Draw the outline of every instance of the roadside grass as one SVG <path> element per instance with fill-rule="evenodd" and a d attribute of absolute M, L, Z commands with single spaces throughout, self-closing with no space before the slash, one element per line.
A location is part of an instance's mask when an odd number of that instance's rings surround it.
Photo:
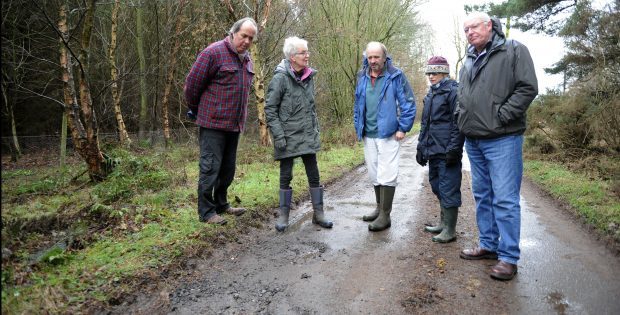
<path fill-rule="evenodd" d="M 524 173 L 541 187 L 555 197 L 568 203 L 586 222 L 605 234 L 612 237 L 616 242 L 620 242 L 620 200 L 613 190 L 613 178 L 602 179 L 583 172 L 571 170 L 560 164 L 547 161 L 533 160 L 526 160 L 524 164 Z"/>
<path fill-rule="evenodd" d="M 2 273 L 2 313 L 67 313 L 82 312 L 119 303 L 123 295 L 131 292 L 142 283 L 169 271 L 189 257 L 208 257 L 213 245 L 232 241 L 241 233 L 252 227 L 261 227 L 273 217 L 271 210 L 277 207 L 279 164 L 272 160 L 271 149 L 259 146 L 248 137 L 240 142 L 236 178 L 229 190 L 229 201 L 234 205 L 241 205 L 249 209 L 248 213 L 238 218 L 230 217 L 227 226 L 211 226 L 198 222 L 195 206 L 197 198 L 196 187 L 198 175 L 198 148 L 194 145 L 178 145 L 167 150 L 138 148 L 133 151 L 112 148 L 109 155 L 120 160 L 120 164 L 106 181 L 93 185 L 84 177 L 74 178 L 86 168 L 83 164 L 73 165 L 64 171 L 52 167 L 39 169 L 8 171 L 2 173 L 2 244 L 3 250 Z M 331 144 L 318 154 L 322 182 L 329 182 L 363 162 L 363 151 L 360 144 L 350 145 Z M 302 193 L 294 195 L 298 201 L 307 196 L 307 182 L 303 165 L 300 160 L 294 167 L 293 189 Z M 5 256 L 5 249 L 11 252 Z"/>

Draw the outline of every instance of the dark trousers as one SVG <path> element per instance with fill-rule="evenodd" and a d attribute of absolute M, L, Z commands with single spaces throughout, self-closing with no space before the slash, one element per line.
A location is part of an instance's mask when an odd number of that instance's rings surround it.
<path fill-rule="evenodd" d="M 320 187 L 320 176 L 316 158 L 316 154 L 307 154 L 305 155 L 301 155 L 302 160 L 304 164 L 308 181 L 309 187 Z M 280 189 L 290 189 L 290 183 L 293 178 L 293 171 L 294 159 L 297 157 L 288 157 L 280 160 Z"/>
<path fill-rule="evenodd" d="M 431 158 L 429 162 L 429 181 L 431 185 L 432 191 L 438 198 L 441 206 L 445 208 L 460 207 L 461 205 L 461 193 L 460 191 L 462 175 L 461 170 L 462 166 L 461 162 L 451 166 L 446 166 L 445 159 L 443 158 Z"/>
<path fill-rule="evenodd" d="M 205 221 L 217 213 L 221 213 L 229 207 L 227 200 L 227 190 L 234 178 L 235 173 L 237 148 L 240 132 L 232 132 L 203 128 L 201 126 L 199 138 L 200 150 L 199 171 L 198 194 L 198 213 L 201 221 Z"/>

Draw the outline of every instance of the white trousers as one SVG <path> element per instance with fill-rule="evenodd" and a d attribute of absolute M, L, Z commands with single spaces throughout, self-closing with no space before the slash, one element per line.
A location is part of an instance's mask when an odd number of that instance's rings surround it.
<path fill-rule="evenodd" d="M 398 174 L 399 158 L 400 142 L 396 140 L 394 136 L 384 139 L 363 137 L 365 162 L 371 181 L 374 186 L 382 185 L 383 186 L 391 186 L 396 187 Z"/>

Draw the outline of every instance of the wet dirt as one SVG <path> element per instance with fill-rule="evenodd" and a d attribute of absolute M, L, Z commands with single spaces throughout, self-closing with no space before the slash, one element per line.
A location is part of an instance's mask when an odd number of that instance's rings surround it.
<path fill-rule="evenodd" d="M 478 245 L 473 198 L 470 187 L 469 165 L 464 157 L 463 204 L 459 211 L 456 241 L 448 244 L 432 243 L 430 234 L 423 231 L 424 224 L 436 223 L 440 209 L 427 181 L 427 169 L 415 164 L 415 136 L 405 140 L 402 145 L 398 186 L 393 205 L 391 229 L 380 232 L 370 232 L 361 218 L 375 208 L 374 193 L 363 165 L 325 188 L 326 215 L 335 222 L 333 229 L 323 229 L 311 223 L 312 210 L 309 202 L 300 203 L 291 213 L 291 226 L 283 233 L 276 232 L 271 221 L 269 229 L 256 230 L 239 238 L 239 242 L 221 247 L 207 260 L 187 262 L 193 269 L 189 276 L 159 285 L 159 292 L 138 295 L 132 303 L 118 306 L 109 313 L 161 314 L 401 314 L 432 314 L 436 313 L 463 314 L 620 314 L 620 259 L 554 201 L 529 182 L 524 181 L 522 188 L 521 260 L 517 277 L 509 282 L 495 281 L 488 276 L 489 269 L 496 260 L 468 261 L 459 258 L 460 250 Z"/>

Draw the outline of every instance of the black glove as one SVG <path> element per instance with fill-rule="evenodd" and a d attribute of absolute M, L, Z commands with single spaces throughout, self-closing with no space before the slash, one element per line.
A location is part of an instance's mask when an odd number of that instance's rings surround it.
<path fill-rule="evenodd" d="M 192 120 L 196 120 L 197 118 L 196 114 L 195 114 L 190 108 L 186 114 L 188 119 Z"/>
<path fill-rule="evenodd" d="M 424 160 L 423 154 L 421 150 L 417 150 L 416 156 L 416 160 L 419 165 L 424 166 L 427 164 L 427 160 L 425 158 Z"/>
<path fill-rule="evenodd" d="M 453 149 L 455 150 L 448 151 L 446 154 L 446 159 L 445 157 L 446 165 L 447 166 L 451 166 L 456 165 L 461 161 L 462 157 L 462 152 L 459 150 Z"/>
<path fill-rule="evenodd" d="M 284 150 L 286 147 L 286 140 L 283 138 L 282 138 L 275 141 L 275 148 L 279 150 Z"/>

